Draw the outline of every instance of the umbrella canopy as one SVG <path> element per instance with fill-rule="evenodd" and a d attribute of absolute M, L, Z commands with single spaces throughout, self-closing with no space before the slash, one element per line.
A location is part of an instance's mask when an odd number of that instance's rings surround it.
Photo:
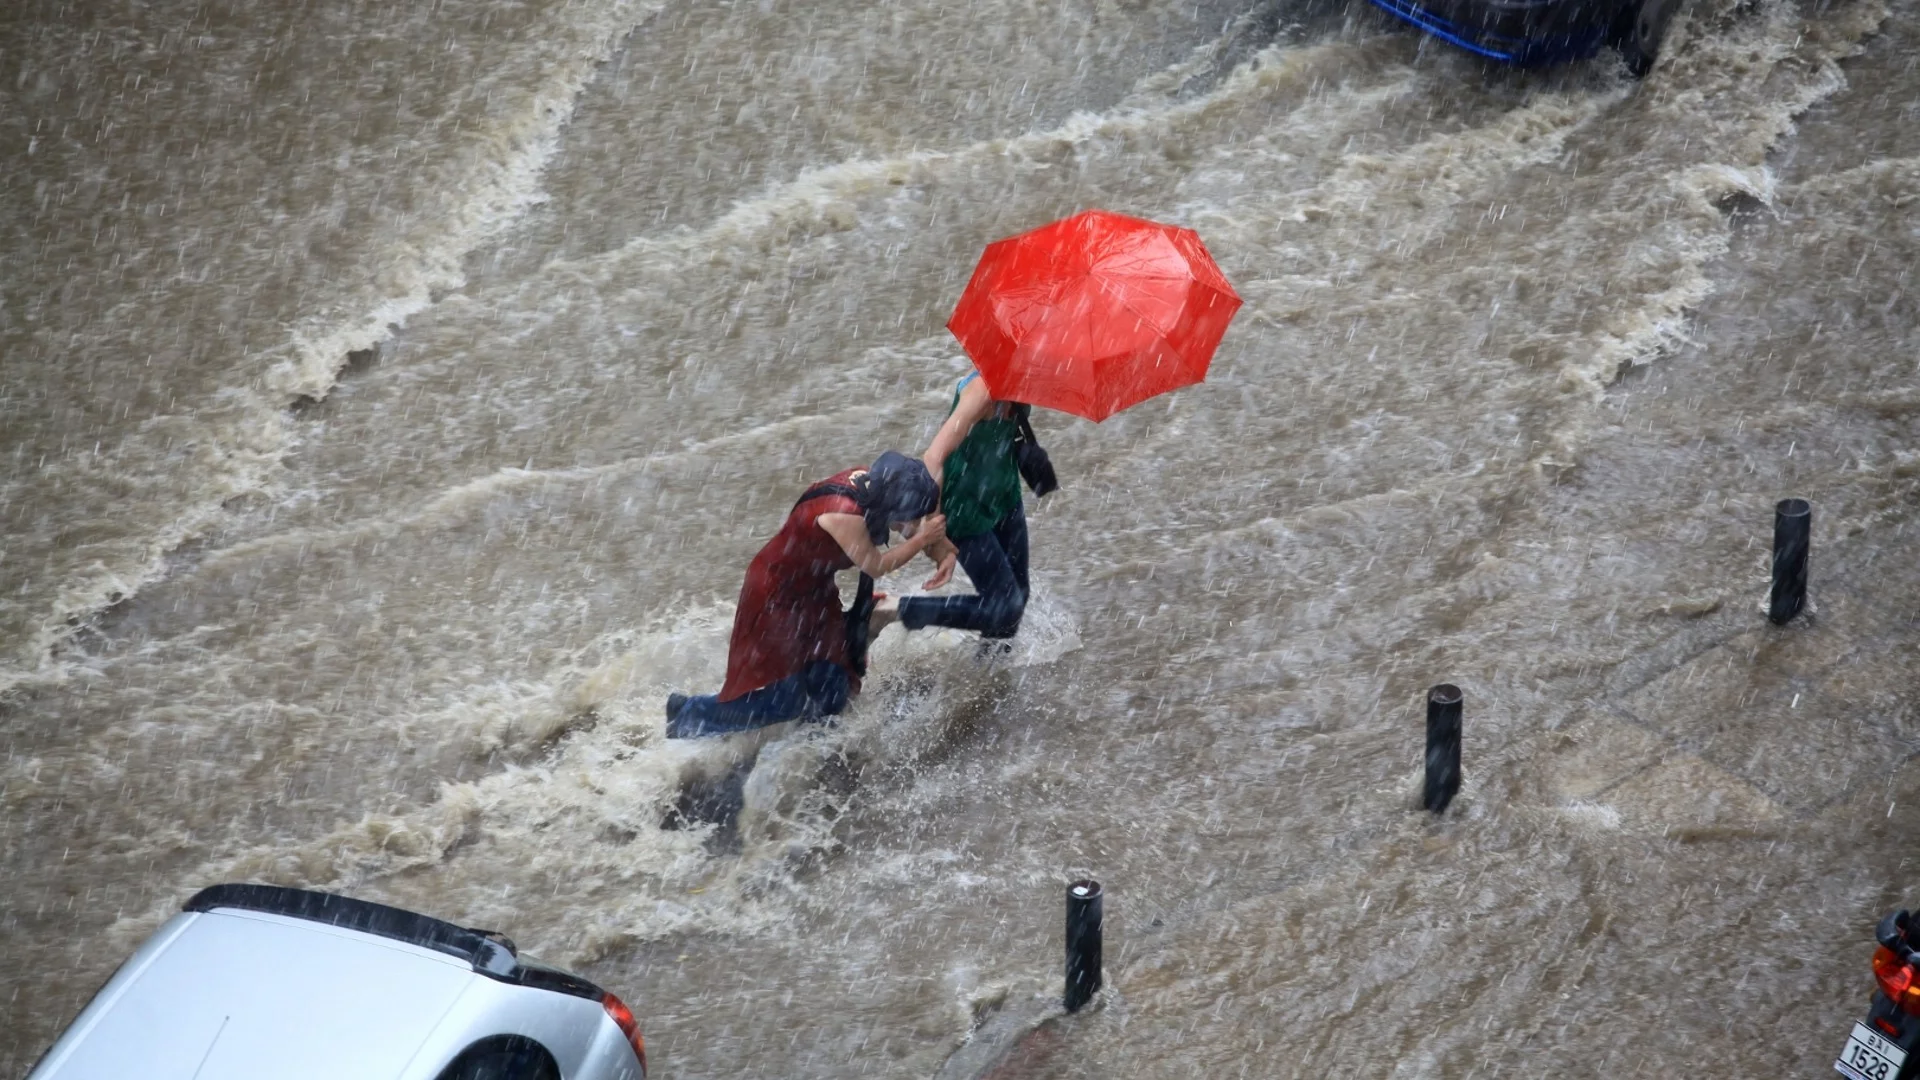
<path fill-rule="evenodd" d="M 947 325 L 975 363 L 993 396 L 1073 413 L 1098 422 L 1149 397 L 1203 380 L 1213 354 L 1241 301 L 1193 231 L 1094 209 L 988 245 Z"/>

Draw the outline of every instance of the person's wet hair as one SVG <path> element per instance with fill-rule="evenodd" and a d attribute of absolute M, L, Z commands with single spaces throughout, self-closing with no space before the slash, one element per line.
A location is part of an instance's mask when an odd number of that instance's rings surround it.
<path fill-rule="evenodd" d="M 891 450 L 879 455 L 863 478 L 857 478 L 855 486 L 859 493 L 856 500 L 861 506 L 870 538 L 877 545 L 884 544 L 890 524 L 915 520 L 933 512 L 938 506 L 940 491 L 922 461 Z"/>

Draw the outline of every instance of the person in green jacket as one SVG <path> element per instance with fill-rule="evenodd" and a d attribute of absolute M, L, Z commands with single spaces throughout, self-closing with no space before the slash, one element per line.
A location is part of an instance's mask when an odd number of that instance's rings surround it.
<path fill-rule="evenodd" d="M 941 487 L 947 539 L 977 591 L 971 596 L 901 598 L 896 617 L 907 630 L 939 626 L 978 631 L 986 639 L 1012 638 L 1020 626 L 1029 594 L 1028 535 L 1014 445 L 1018 430 L 1016 403 L 994 401 L 977 371 L 959 381 L 950 413 L 923 456 L 927 470 Z M 946 552 L 931 552 L 947 575 L 952 563 Z"/>

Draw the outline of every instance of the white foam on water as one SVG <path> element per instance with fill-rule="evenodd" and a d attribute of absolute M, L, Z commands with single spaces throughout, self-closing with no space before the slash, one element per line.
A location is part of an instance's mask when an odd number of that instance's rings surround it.
<path fill-rule="evenodd" d="M 864 794 L 832 773 L 910 769 L 917 758 L 941 745 L 951 705 L 981 673 L 973 635 L 887 631 L 875 644 L 867 691 L 831 725 L 789 724 L 722 739 L 666 740 L 661 707 L 669 691 L 710 689 L 722 680 L 732 611 L 718 606 L 691 611 L 651 630 L 618 632 L 597 640 L 544 683 L 476 688 L 472 695 L 405 722 L 416 738 L 456 739 L 484 750 L 553 743 L 543 757 L 472 781 L 442 784 L 432 803 L 397 813 L 373 814 L 304 842 L 277 841 L 216 856 L 188 876 L 201 881 L 256 880 L 422 904 L 476 923 L 511 921 L 540 954 L 582 963 L 632 943 L 694 931 L 754 934 L 783 924 L 785 908 L 766 899 L 788 887 L 793 867 L 836 849 L 835 822 Z M 744 849 L 736 856 L 707 849 L 714 824 L 664 827 L 683 792 L 748 766 L 737 826 Z M 1078 643 L 1071 616 L 1041 599 L 1028 610 L 1041 631 L 1013 665 L 1044 664 Z M 551 918 L 529 918 L 514 889 L 549 873 L 563 874 L 576 896 L 602 897 L 553 909 Z M 130 944 L 166 918 L 167 908 L 120 920 L 113 939 Z M 9 771 L 23 775 L 31 765 L 20 760 Z"/>
<path fill-rule="evenodd" d="M 673 935 L 721 935 L 752 963 L 776 955 L 771 937 L 826 907 L 852 933 L 887 922 L 886 894 L 933 882 L 952 890 L 949 926 L 1012 894 L 1057 897 L 1062 866 L 1097 860 L 1128 870 L 1115 898 L 1191 904 L 1190 937 L 1129 969 L 1133 1061 L 1206 1071 L 1213 1051 L 1249 1061 L 1282 1016 L 1320 1058 L 1359 1073 L 1391 1059 L 1449 1070 L 1466 1054 L 1502 1049 L 1475 1032 L 1550 1033 L 1526 1008 L 1541 986 L 1605 984 L 1605 968 L 1550 966 L 1605 946 L 1607 859 L 1627 854 L 1604 807 L 1524 807 L 1514 740 L 1555 717 L 1518 706 L 1471 731 L 1511 755 L 1469 770 L 1455 809 L 1439 824 L 1407 812 L 1418 757 L 1381 694 L 1443 662 L 1473 669 L 1540 660 L 1541 679 L 1607 664 L 1636 627 L 1533 625 L 1585 573 L 1629 594 L 1647 573 L 1637 549 L 1587 554 L 1584 537 L 1542 536 L 1529 462 L 1572 463 L 1614 418 L 1599 403 L 1620 372 L 1684 341 L 1729 233 L 1725 200 L 1793 201 L 1767 159 L 1800 108 L 1839 87 L 1833 66 L 1885 13 L 1869 3 L 1814 17 L 1789 5 L 1710 5 L 1678 34 L 1651 80 L 1632 88 L 1599 63 L 1557 79 L 1497 75 L 1396 34 L 1270 50 L 1188 100 L 1172 100 L 1206 68 L 1199 56 L 1123 108 L 1081 113 L 1043 131 L 911 153 L 867 152 L 765 187 L 713 223 L 576 257 L 413 318 L 424 355 L 387 370 L 384 400 L 405 402 L 425 368 L 508 374 L 464 389 L 475 408 L 381 413 L 347 449 L 420 484 L 381 503 L 376 469 L 348 484 L 377 511 L 337 515 L 322 482 L 298 527 L 211 553 L 169 598 L 188 612 L 213 593 L 225 623 L 135 642 L 150 667 L 105 652 L 71 661 L 97 697 L 62 701 L 60 717 L 123 716 L 157 747 L 279 724 L 291 765 L 402 771 L 334 748 L 326 733 L 498 756 L 485 776 L 442 784 L 431 800 L 343 805 L 339 822 L 271 836 L 193 817 L 193 784 L 261 784 L 235 762 L 184 762 L 178 790 L 140 789 L 143 833 L 92 807 L 86 834 L 123 867 L 174 857 L 155 893 L 232 876 L 343 889 L 474 923 L 506 926 L 536 953 L 591 963 Z M 970 634 L 885 632 L 866 691 L 837 723 L 684 743 L 661 738 L 662 699 L 719 685 L 738 560 L 801 467 L 912 440 L 945 406 L 884 397 L 944 380 L 958 358 L 927 319 L 902 314 L 896 342 L 838 336 L 833 317 L 752 301 L 821 275 L 851 299 L 939 269 L 906 241 L 951 216 L 1037 218 L 1093 198 L 1199 225 L 1249 300 L 1207 384 L 1113 421 L 1046 432 L 1070 485 L 1033 525 L 1054 547 L 1011 655 L 982 660 Z M 336 719 L 297 682 L 248 684 L 277 655 L 339 647 L 364 626 L 373 644 L 317 667 L 344 669 L 438 618 L 446 640 L 417 656 L 454 685 Z M 958 937 L 916 942 L 937 964 L 931 996 L 900 989 L 886 1023 L 958 1037 L 983 1007 L 1025 988 L 1028 956 L 980 959 Z M 69 790 L 112 793 L 131 735 L 89 731 L 84 763 L 28 743 L 0 772 L 7 805 L 38 813 Z M 1097 718 L 1140 738 L 1111 743 L 1091 724 L 1035 732 L 1035 748 L 947 769 L 968 710 L 991 708 L 1010 686 L 1069 719 Z M 818 379 L 880 392 L 887 405 L 795 417 L 779 334 L 824 342 Z M 1910 198 L 1911 164 L 1874 163 L 1797 188 L 1835 200 Z M 714 395 L 738 393 L 741 426 L 677 449 L 647 441 Z M 662 827 L 688 794 L 739 780 L 738 821 Z M 638 429 L 604 458 L 572 448 L 519 468 L 554 435 L 604 422 Z M 856 1041 L 877 1027 L 830 1001 L 800 1003 L 779 1021 Z M 501 577 L 471 608 L 439 602 L 461 582 L 441 565 L 470 526 L 464 556 Z M 984 799 L 1017 794 L 1018 844 L 966 828 L 976 781 Z M 1118 783 L 1056 818 L 1063 762 Z M 1325 1031 L 1351 1015 L 1396 1017 L 1386 1044 L 1348 1047 Z M 1559 940 L 1592 917 L 1600 931 L 1550 963 L 1499 942 Z M 1463 1000 L 1423 972 L 1448 956 L 1475 969 L 1479 996 Z M 158 900 L 111 939 L 76 942 L 89 958 L 124 947 L 165 914 Z M 1640 130 L 1686 133 L 1609 161 L 1593 144 Z M 627 414 L 623 388 L 672 378 L 681 398 Z M 331 588 L 380 616 L 357 623 L 308 598 Z M 259 573 L 310 551 L 328 560 L 325 574 Z M 1163 693 L 1183 710 L 1159 731 L 1141 721 Z M 196 693 L 134 711 L 127 701 L 191 684 Z M 1494 338 L 1493 300 L 1528 333 Z M 1500 232 L 1505 199 L 1540 216 Z M 262 468 L 272 469 L 276 419 L 259 427 Z M 1426 1058 L 1390 1040 L 1439 1031 Z M 330 375 L 294 365 L 276 376 L 307 387 Z M 666 584 L 620 592 L 600 585 L 620 574 Z M 1246 889 L 1277 889 L 1268 901 L 1222 908 Z M 908 836 L 872 835 L 872 818 L 897 818 Z M 386 537 L 418 541 L 399 557 L 376 555 Z M 303 338 L 318 361 L 347 338 Z M 831 1073 L 825 1056 L 796 1060 L 796 1073 Z"/>
<path fill-rule="evenodd" d="M 137 592 L 165 572 L 167 554 L 220 521 L 223 504 L 243 495 L 272 492 L 282 457 L 292 443 L 284 410 L 297 396 L 324 397 L 352 352 L 373 346 L 444 292 L 462 285 L 461 260 L 540 199 L 539 181 L 580 92 L 626 32 L 661 7 L 629 0 L 607 0 L 594 4 L 567 4 L 566 34 L 552 37 L 559 55 L 537 56 L 540 78 L 515 97 L 518 111 L 496 110 L 488 127 L 452 135 L 451 155 L 411 193 L 434 209 L 411 220 L 406 231 L 361 239 L 373 268 L 359 286 L 316 291 L 298 305 L 291 325 L 253 329 L 252 339 L 274 341 L 265 347 L 218 349 L 225 370 L 214 375 L 223 385 L 205 401 L 190 400 L 130 419 L 107 456 L 62 457 L 52 473 L 14 475 L 8 501 L 65 504 L 69 515 L 100 500 L 98 521 L 76 521 L 79 530 L 101 530 L 109 520 L 124 519 L 138 531 L 84 545 L 94 553 L 77 558 L 52 543 L 45 554 L 52 564 L 0 595 L 0 623 L 14 640 L 0 669 L 0 693 L 29 680 L 62 682 L 68 675 L 51 654 L 78 621 Z M 165 305 L 148 300 L 106 320 L 109 327 L 167 316 Z M 144 365 L 128 365 L 119 378 L 150 379 L 151 354 Z M 142 483 L 141 474 L 164 466 L 165 484 Z M 68 491 L 64 497 L 42 498 L 41 489 Z M 175 442 L 196 452 L 175 452 Z"/>
<path fill-rule="evenodd" d="M 561 872 L 579 889 L 631 893 L 615 910 L 599 909 L 593 926 L 572 925 L 572 939 L 548 947 L 558 955 L 602 947 L 601 932 L 643 936 L 691 926 L 730 926 L 724 912 L 669 898 L 665 891 L 695 885 L 705 871 L 704 829 L 662 830 L 660 823 L 688 778 L 725 767 L 735 750 L 721 740 L 676 742 L 662 739 L 661 704 L 670 689 L 718 681 L 732 611 L 724 608 L 697 609 L 653 630 L 619 633 L 595 642 L 550 685 L 521 699 L 522 710 L 500 709 L 477 721 L 451 706 L 442 718 L 508 745 L 558 739 L 552 750 L 531 764 L 511 766 L 475 781 L 443 784 L 434 802 L 402 813 L 372 815 L 305 842 L 276 841 L 217 855 L 191 875 L 198 880 L 255 880 L 376 895 L 396 876 L 420 872 L 434 880 L 438 910 L 464 912 L 481 923 L 516 909 L 498 883 L 525 882 L 546 868 Z M 142 934 L 166 914 L 159 910 L 119 924 L 119 934 Z"/>
<path fill-rule="evenodd" d="M 1618 810 L 1610 805 L 1575 801 L 1561 808 L 1561 812 L 1570 818 L 1596 829 L 1605 830 L 1615 830 L 1620 828 L 1622 819 Z"/>

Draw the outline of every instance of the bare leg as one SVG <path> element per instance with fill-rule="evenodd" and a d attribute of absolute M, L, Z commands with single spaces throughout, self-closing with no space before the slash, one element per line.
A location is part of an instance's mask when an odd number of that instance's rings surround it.
<path fill-rule="evenodd" d="M 881 629 L 899 620 L 899 599 L 890 596 L 878 600 L 869 619 L 869 631 L 870 637 L 878 635 Z"/>

